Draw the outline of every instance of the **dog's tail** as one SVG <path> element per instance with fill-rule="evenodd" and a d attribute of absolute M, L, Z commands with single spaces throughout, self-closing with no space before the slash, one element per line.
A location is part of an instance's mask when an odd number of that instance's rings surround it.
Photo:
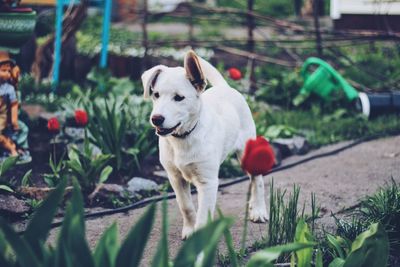
<path fill-rule="evenodd" d="M 218 70 L 208 62 L 200 57 L 198 57 L 200 64 L 202 70 L 206 79 L 210 82 L 212 86 L 229 86 L 225 79 L 224 78 Z"/>

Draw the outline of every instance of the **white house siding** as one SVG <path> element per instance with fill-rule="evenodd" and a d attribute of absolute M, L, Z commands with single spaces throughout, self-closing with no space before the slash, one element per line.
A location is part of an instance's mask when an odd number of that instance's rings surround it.
<path fill-rule="evenodd" d="M 331 15 L 332 19 L 340 19 L 342 14 L 363 15 L 400 15 L 400 0 L 331 0 Z"/>

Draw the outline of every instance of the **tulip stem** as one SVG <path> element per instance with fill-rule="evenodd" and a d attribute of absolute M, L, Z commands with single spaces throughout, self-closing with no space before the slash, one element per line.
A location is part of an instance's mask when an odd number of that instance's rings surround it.
<path fill-rule="evenodd" d="M 56 164 L 56 146 L 55 139 L 55 135 L 53 135 L 53 163 Z"/>
<path fill-rule="evenodd" d="M 253 176 L 250 176 L 250 182 L 249 184 L 247 193 L 246 198 L 245 219 L 244 217 L 244 226 L 242 238 L 241 245 L 241 251 L 240 249 L 241 254 L 243 254 L 245 253 L 247 234 L 248 226 L 249 208 L 249 203 L 251 191 L 251 181 L 253 178 Z"/>

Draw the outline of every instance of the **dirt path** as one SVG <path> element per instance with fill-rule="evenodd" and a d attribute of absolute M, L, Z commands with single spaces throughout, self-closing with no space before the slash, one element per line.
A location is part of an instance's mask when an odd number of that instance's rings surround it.
<path fill-rule="evenodd" d="M 306 202 L 309 211 L 310 194 L 315 191 L 318 204 L 327 211 L 322 219 L 323 223 L 328 223 L 332 220 L 328 217 L 331 213 L 353 205 L 365 196 L 373 193 L 393 177 L 396 181 L 400 182 L 400 136 L 387 138 L 363 143 L 332 156 L 322 157 L 295 167 L 265 176 L 267 197 L 267 203 L 269 203 L 268 195 L 271 178 L 274 178 L 276 188 L 282 188 L 291 191 L 294 183 L 300 186 L 300 203 Z M 239 246 L 242 231 L 247 185 L 247 181 L 221 189 L 218 196 L 218 205 L 225 215 L 234 217 L 236 222 L 231 230 L 236 246 Z M 123 214 L 116 214 L 111 216 L 87 220 L 87 236 L 89 243 L 93 247 L 103 231 L 114 221 L 118 223 L 121 239 L 125 236 L 131 227 L 146 208 L 142 208 Z M 171 255 L 175 255 L 181 244 L 180 233 L 182 224 L 176 201 L 173 199 L 168 201 L 169 223 L 169 243 Z M 143 266 L 149 266 L 157 246 L 161 228 L 160 217 L 158 215 L 146 251 Z M 248 245 L 262 237 L 266 231 L 266 225 L 249 223 Z M 288 164 L 297 160 L 333 150 L 344 146 L 350 142 L 345 142 L 321 148 L 302 157 L 291 157 L 282 164 Z M 58 229 L 52 231 L 50 239 L 54 239 Z"/>

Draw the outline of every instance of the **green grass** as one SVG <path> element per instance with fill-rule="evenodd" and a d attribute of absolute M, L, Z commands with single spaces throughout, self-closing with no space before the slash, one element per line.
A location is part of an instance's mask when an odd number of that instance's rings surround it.
<path fill-rule="evenodd" d="M 286 125 L 296 129 L 306 137 L 310 144 L 314 147 L 335 143 L 340 141 L 356 139 L 363 137 L 372 137 L 376 135 L 389 135 L 400 132 L 400 120 L 397 114 L 393 114 L 385 115 L 369 120 L 361 116 L 347 113 L 339 115 L 341 117 L 335 117 L 335 114 L 320 114 L 319 112 L 302 110 L 277 110 L 272 112 L 266 111 L 254 114 L 258 134 L 264 135 L 269 125 Z"/>
<path fill-rule="evenodd" d="M 366 221 L 358 216 L 354 215 L 353 215 L 349 218 L 344 218 L 340 219 L 334 216 L 333 215 L 337 229 L 336 231 L 336 235 L 344 238 L 350 241 L 354 241 L 357 236 L 366 230 L 367 230 L 368 226 L 369 226 Z"/>
<path fill-rule="evenodd" d="M 275 190 L 273 180 L 270 187 L 270 198 L 269 221 L 267 229 L 268 231 L 267 242 L 267 246 L 272 246 L 286 243 L 291 242 L 294 238 L 296 225 L 299 218 L 304 218 L 304 209 L 301 215 L 300 213 L 298 203 L 300 188 L 294 184 L 292 194 L 290 194 L 287 201 L 285 201 L 287 191 L 279 189 Z"/>

